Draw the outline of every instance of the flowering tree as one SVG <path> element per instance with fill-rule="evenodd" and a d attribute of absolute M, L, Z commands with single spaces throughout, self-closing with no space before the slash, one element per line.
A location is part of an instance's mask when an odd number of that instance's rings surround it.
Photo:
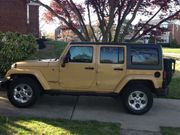
<path fill-rule="evenodd" d="M 179 18 L 180 14 L 180 4 L 178 0 L 85 0 L 83 5 L 78 4 L 71 0 L 52 0 L 50 6 L 49 6 L 38 0 L 37 2 L 48 10 L 45 14 L 46 20 L 53 21 L 54 17 L 55 17 L 62 21 L 64 25 L 71 29 L 75 34 L 77 34 L 82 41 L 91 41 L 92 39 L 89 33 L 91 32 L 93 36 L 93 41 L 100 42 L 100 41 L 105 42 L 120 42 L 124 41 L 125 36 L 128 35 L 131 26 L 133 22 L 137 16 L 148 16 L 149 19 L 145 22 L 137 27 L 136 31 L 133 34 L 130 41 L 135 41 L 139 39 L 148 33 L 159 27 L 162 23 L 172 19 Z M 100 32 L 102 39 L 97 38 L 97 33 L 96 35 L 95 29 L 92 23 L 92 14 L 96 14 L 95 15 L 97 19 L 98 28 Z M 149 26 L 149 22 L 158 17 L 161 20 L 156 24 Z M 85 17 L 86 12 L 88 17 L 88 20 L 85 20 L 84 15 Z M 77 29 L 77 25 L 81 27 L 81 31 Z M 88 29 L 86 24 L 88 21 Z M 87 13 L 85 10 L 87 8 Z"/>

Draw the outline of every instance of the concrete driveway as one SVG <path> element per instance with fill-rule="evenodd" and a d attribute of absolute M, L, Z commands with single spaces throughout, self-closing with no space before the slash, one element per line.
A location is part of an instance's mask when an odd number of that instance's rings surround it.
<path fill-rule="evenodd" d="M 76 120 L 94 120 L 106 122 L 116 122 L 121 123 L 122 131 L 125 130 L 132 131 L 132 135 L 136 131 L 149 131 L 149 135 L 154 132 L 159 133 L 160 129 L 159 127 L 161 126 L 176 127 L 180 127 L 180 100 L 162 99 L 155 99 L 153 107 L 149 112 L 144 115 L 139 116 L 135 115 L 127 114 L 120 103 L 112 98 L 104 97 L 94 97 L 82 96 L 78 97 L 72 96 L 47 96 L 49 95 L 42 96 L 34 106 L 30 108 L 24 109 L 15 108 L 15 107 L 11 105 L 6 97 L 6 92 L 0 91 L 0 115 L 13 116 L 30 116 L 41 117 L 56 118 L 60 118 Z"/>

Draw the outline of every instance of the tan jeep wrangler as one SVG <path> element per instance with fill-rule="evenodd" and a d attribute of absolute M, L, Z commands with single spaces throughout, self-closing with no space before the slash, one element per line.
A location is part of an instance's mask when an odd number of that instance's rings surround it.
<path fill-rule="evenodd" d="M 175 61 L 171 59 L 163 59 L 161 46 L 157 45 L 118 44 L 100 43 L 70 43 L 65 49 L 59 59 L 28 61 L 18 62 L 12 65 L 11 69 L 7 72 L 6 77 L 9 83 L 8 92 L 8 98 L 12 104 L 18 107 L 28 107 L 34 104 L 41 93 L 57 94 L 86 95 L 92 95 L 115 96 L 121 98 L 126 109 L 131 113 L 138 114 L 142 114 L 148 111 L 152 107 L 153 101 L 153 94 L 160 95 L 166 95 L 168 86 L 175 68 Z"/>

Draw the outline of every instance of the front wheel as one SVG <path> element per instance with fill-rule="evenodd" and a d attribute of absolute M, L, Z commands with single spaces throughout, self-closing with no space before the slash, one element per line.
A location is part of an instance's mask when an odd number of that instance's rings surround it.
<path fill-rule="evenodd" d="M 149 88 L 145 86 L 141 85 L 133 85 L 133 86 L 126 88 L 123 95 L 123 101 L 124 105 L 128 112 L 129 111 L 131 113 L 141 115 L 139 114 L 143 114 L 147 112 L 151 109 L 153 102 L 153 96 Z"/>
<path fill-rule="evenodd" d="M 8 91 L 8 98 L 9 100 L 14 106 L 23 108 L 26 107 L 32 106 L 36 101 L 39 95 L 39 84 L 38 86 L 37 82 L 30 78 L 25 77 L 21 78 L 20 77 L 15 79 L 14 79 L 10 86 L 9 90 Z"/>

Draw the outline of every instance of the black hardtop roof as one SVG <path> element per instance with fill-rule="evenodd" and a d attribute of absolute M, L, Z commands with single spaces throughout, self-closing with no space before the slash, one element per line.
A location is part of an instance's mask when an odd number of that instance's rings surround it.
<path fill-rule="evenodd" d="M 139 45 L 143 46 L 141 45 L 146 46 L 150 46 L 148 45 L 153 46 L 159 46 L 159 44 L 148 44 L 134 43 L 113 43 L 99 42 L 72 42 L 69 44 L 80 45 L 88 44 L 93 45 Z"/>

